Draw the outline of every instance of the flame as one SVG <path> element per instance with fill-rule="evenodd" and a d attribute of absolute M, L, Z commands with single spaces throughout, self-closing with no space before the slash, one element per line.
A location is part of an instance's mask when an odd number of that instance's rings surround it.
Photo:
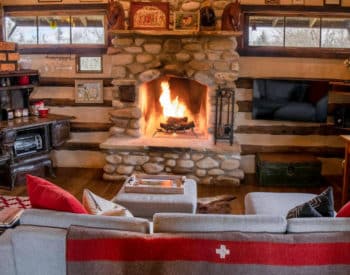
<path fill-rule="evenodd" d="M 162 93 L 159 99 L 159 101 L 163 109 L 163 116 L 166 117 L 184 117 L 185 115 L 186 107 L 183 103 L 179 102 L 178 96 L 173 100 L 171 100 L 171 93 L 169 85 L 170 84 L 166 81 L 162 81 L 164 82 L 161 82 Z"/>

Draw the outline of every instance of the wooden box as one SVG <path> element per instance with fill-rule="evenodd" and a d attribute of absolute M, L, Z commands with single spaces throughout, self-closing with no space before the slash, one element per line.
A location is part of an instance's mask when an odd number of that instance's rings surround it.
<path fill-rule="evenodd" d="M 267 153 L 261 153 L 256 155 L 256 172 L 259 184 L 269 186 L 275 185 L 284 186 L 318 186 L 321 182 L 321 170 L 322 166 L 320 161 L 315 157 L 311 155 L 297 154 L 289 154 Z"/>

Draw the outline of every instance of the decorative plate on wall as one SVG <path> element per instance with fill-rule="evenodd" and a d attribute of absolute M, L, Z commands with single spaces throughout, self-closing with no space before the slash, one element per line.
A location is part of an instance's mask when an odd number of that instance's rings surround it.
<path fill-rule="evenodd" d="M 130 29 L 158 30 L 160 29 L 167 30 L 169 27 L 169 2 L 130 2 L 130 8 L 129 25 Z"/>

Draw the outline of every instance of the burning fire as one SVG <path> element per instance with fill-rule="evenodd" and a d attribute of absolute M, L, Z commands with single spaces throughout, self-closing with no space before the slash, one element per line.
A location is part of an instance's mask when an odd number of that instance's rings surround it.
<path fill-rule="evenodd" d="M 179 102 L 178 96 L 173 100 L 171 100 L 171 93 L 169 85 L 169 83 L 165 81 L 161 82 L 162 93 L 159 99 L 159 101 L 163 109 L 163 116 L 166 117 L 184 117 L 185 115 L 186 107 L 183 103 Z"/>

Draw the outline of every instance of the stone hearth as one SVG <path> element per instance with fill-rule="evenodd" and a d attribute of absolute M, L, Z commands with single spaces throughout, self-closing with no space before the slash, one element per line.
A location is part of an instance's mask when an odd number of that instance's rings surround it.
<path fill-rule="evenodd" d="M 106 152 L 106 164 L 104 168 L 104 180 L 121 180 L 133 173 L 164 174 L 179 174 L 188 176 L 203 184 L 230 184 L 237 185 L 244 176 L 243 172 L 240 168 L 240 148 L 238 144 L 230 146 L 227 141 L 220 141 L 214 146 L 213 137 L 215 118 L 215 96 L 218 86 L 234 89 L 239 67 L 238 63 L 239 55 L 235 50 L 237 46 L 236 38 L 233 33 L 216 31 L 190 34 L 186 33 L 167 31 L 118 31 L 113 34 L 112 46 L 108 51 L 112 60 L 112 73 L 115 90 L 113 102 L 114 109 L 110 114 L 110 118 L 114 125 L 110 130 L 110 138 L 100 146 Z M 177 137 L 173 135 L 166 137 L 152 137 L 143 132 L 145 120 L 142 107 L 143 101 L 141 95 L 143 84 L 165 76 L 172 76 L 194 80 L 207 87 L 206 116 L 207 133 L 199 139 L 193 136 Z M 131 85 L 135 87 L 136 96 L 133 102 L 123 100 L 120 95 L 121 86 Z M 181 7 L 188 7 L 188 1 L 179 1 Z M 217 14 L 222 14 L 220 9 Z"/>

